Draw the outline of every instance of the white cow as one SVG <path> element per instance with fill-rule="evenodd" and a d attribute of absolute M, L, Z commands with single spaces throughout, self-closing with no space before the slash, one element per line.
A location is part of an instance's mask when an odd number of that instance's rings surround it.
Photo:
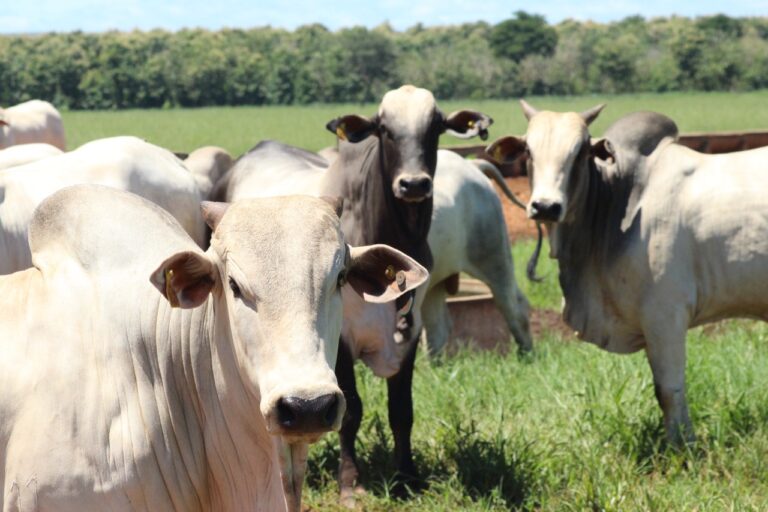
<path fill-rule="evenodd" d="M 31 100 L 11 107 L 0 109 L 0 149 L 6 148 L 15 145 L 33 143 L 46 143 L 54 146 L 62 150 L 66 150 L 64 131 L 61 116 L 57 109 L 48 102 L 40 100 Z"/>
<path fill-rule="evenodd" d="M 0 478 L 3 511 L 226 511 L 299 511 L 308 444 L 340 425 L 345 405 L 333 371 L 341 320 L 340 288 L 347 284 L 372 301 L 388 301 L 424 281 L 427 272 L 407 256 L 385 246 L 350 248 L 344 242 L 336 212 L 322 199 L 299 197 L 203 204 L 204 217 L 214 231 L 211 247 L 204 253 L 166 211 L 135 195 L 104 187 L 76 186 L 55 193 L 37 208 L 29 233 L 35 267 L 0 279 Z M 398 279 L 387 277 L 390 265 Z"/>
<path fill-rule="evenodd" d="M 233 163 L 232 157 L 227 151 L 222 148 L 214 146 L 206 146 L 197 149 L 188 155 L 184 160 L 184 164 L 194 176 L 199 190 L 202 197 L 208 198 L 214 185 L 231 167 Z"/>
<path fill-rule="evenodd" d="M 428 346 L 431 353 L 438 353 L 448 340 L 451 328 L 451 322 L 446 302 L 447 294 L 456 293 L 459 272 L 465 272 L 487 284 L 491 290 L 496 305 L 503 315 L 520 351 L 527 352 L 533 348 L 529 327 L 529 303 L 516 284 L 508 236 L 501 203 L 487 176 L 497 169 L 485 162 L 471 162 L 452 151 L 440 150 L 434 182 L 433 216 L 428 239 L 434 260 L 427 293 L 422 305 L 422 314 Z M 494 179 L 506 186 L 500 175 L 490 174 Z M 484 166 L 482 173 L 477 164 Z"/>
<path fill-rule="evenodd" d="M 564 319 L 581 338 L 609 351 L 623 353 L 645 350 L 650 364 L 668 438 L 675 443 L 693 439 L 685 391 L 686 331 L 692 326 L 736 316 L 768 320 L 768 197 L 760 185 L 768 174 L 768 148 L 718 155 L 701 154 L 676 143 L 677 128 L 674 122 L 661 114 L 646 112 L 631 114 L 614 123 L 600 140 L 591 142 L 587 124 L 599 114 L 600 106 L 583 114 L 539 111 L 523 103 L 529 125 L 525 138 L 505 137 L 494 143 L 488 151 L 498 157 L 511 159 L 522 151 L 528 151 L 532 193 L 528 207 L 530 217 L 548 223 L 552 258 L 559 260 L 560 284 L 565 298 Z"/>
<path fill-rule="evenodd" d="M 0 149 L 0 170 L 22 165 L 49 157 L 61 154 L 63 151 L 56 147 L 45 143 L 31 143 L 22 145 L 12 146 L 5 149 Z"/>
<path fill-rule="evenodd" d="M 0 275 L 30 267 L 31 263 L 27 239 L 27 230 L 34 208 L 50 194 L 67 186 L 78 184 L 100 184 L 136 193 L 166 208 L 202 247 L 206 243 L 204 225 L 197 206 L 201 198 L 194 177 L 171 152 L 133 137 L 115 137 L 90 142 L 73 151 L 20 166 L 0 171 Z M 119 222 L 131 222 L 130 218 Z"/>

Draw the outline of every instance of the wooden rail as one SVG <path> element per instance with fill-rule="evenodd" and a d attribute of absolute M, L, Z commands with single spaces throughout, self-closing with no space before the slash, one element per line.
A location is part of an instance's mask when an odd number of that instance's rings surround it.
<path fill-rule="evenodd" d="M 768 146 L 768 132 L 762 131 L 742 131 L 740 132 L 696 133 L 682 134 L 679 138 L 679 143 L 700 152 L 714 154 L 733 152 Z M 483 151 L 487 145 L 475 145 L 453 146 L 444 148 L 455 152 L 465 157 L 470 156 L 487 160 L 494 161 Z M 525 175 L 524 158 L 520 157 L 511 164 L 497 165 L 504 176 L 511 177 Z"/>

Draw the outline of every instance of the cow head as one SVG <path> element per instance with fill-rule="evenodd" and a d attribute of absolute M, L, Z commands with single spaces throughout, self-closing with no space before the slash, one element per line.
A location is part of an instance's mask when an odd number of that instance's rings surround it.
<path fill-rule="evenodd" d="M 344 243 L 335 204 L 307 196 L 242 200 L 233 204 L 203 202 L 203 215 L 213 232 L 211 247 L 206 253 L 184 252 L 171 256 L 152 274 L 151 281 L 173 306 L 193 308 L 203 303 L 212 293 L 217 323 L 226 323 L 227 340 L 216 340 L 217 350 L 231 351 L 244 387 L 257 401 L 268 432 L 275 436 L 290 510 L 294 509 L 299 500 L 308 443 L 316 440 L 325 432 L 339 428 L 345 407 L 344 399 L 333 372 L 342 322 L 341 288 L 349 287 L 367 301 L 376 302 L 390 301 L 424 282 L 428 275 L 425 269 L 409 257 L 387 246 L 349 247 Z"/>
<path fill-rule="evenodd" d="M 592 152 L 588 125 L 597 118 L 604 105 L 600 105 L 581 113 L 570 112 L 562 113 L 547 111 L 539 111 L 521 99 L 522 110 L 529 122 L 528 129 L 525 136 L 521 138 L 510 136 L 500 138 L 486 149 L 487 153 L 499 162 L 511 162 L 523 155 L 527 155 L 527 168 L 531 186 L 531 196 L 526 208 L 529 218 L 545 222 L 561 222 L 568 216 L 569 199 L 575 182 L 574 175 Z"/>
<path fill-rule="evenodd" d="M 383 170 L 396 198 L 405 202 L 420 202 L 432 196 L 432 182 L 436 167 L 438 143 L 441 134 L 447 132 L 461 138 L 480 136 L 484 141 L 487 137 L 487 130 L 494 120 L 479 112 L 467 110 L 458 111 L 446 116 L 440 111 L 431 92 L 407 84 L 398 89 L 387 92 L 382 101 L 377 115 L 371 118 L 354 115 L 342 116 L 327 123 L 326 128 L 342 140 L 357 143 L 371 136 L 378 137 Z"/>

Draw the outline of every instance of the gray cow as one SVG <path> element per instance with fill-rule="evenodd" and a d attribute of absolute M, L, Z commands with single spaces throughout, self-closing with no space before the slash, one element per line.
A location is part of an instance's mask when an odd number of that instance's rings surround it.
<path fill-rule="evenodd" d="M 688 412 L 685 387 L 686 332 L 690 327 L 730 317 L 751 317 L 768 321 L 768 197 L 761 186 L 768 172 L 768 148 L 720 155 L 704 155 L 676 143 L 678 129 L 673 121 L 659 113 L 643 112 L 631 114 L 614 123 L 600 140 L 591 141 L 587 126 L 599 113 L 601 106 L 582 114 L 539 111 L 522 102 L 529 125 L 525 138 L 503 137 L 487 149 L 496 158 L 509 159 L 527 150 L 532 193 L 528 206 L 529 216 L 548 225 L 552 258 L 559 260 L 560 284 L 565 298 L 564 319 L 581 338 L 611 352 L 626 353 L 645 350 L 652 370 L 657 398 L 663 411 L 667 438 L 676 444 L 694 439 Z"/>

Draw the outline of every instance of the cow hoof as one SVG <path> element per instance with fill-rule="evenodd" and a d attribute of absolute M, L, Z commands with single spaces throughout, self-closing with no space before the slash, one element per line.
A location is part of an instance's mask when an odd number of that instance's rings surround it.
<path fill-rule="evenodd" d="M 396 477 L 391 491 L 393 496 L 398 499 L 406 499 L 415 494 L 419 494 L 427 488 L 426 482 L 417 476 L 415 476 L 415 473 L 407 474 L 399 473 Z"/>
<path fill-rule="evenodd" d="M 340 496 L 340 505 L 345 508 L 350 509 L 358 509 L 358 502 L 359 498 L 367 494 L 366 490 L 361 486 L 357 486 L 355 487 L 346 487 L 341 489 Z"/>

